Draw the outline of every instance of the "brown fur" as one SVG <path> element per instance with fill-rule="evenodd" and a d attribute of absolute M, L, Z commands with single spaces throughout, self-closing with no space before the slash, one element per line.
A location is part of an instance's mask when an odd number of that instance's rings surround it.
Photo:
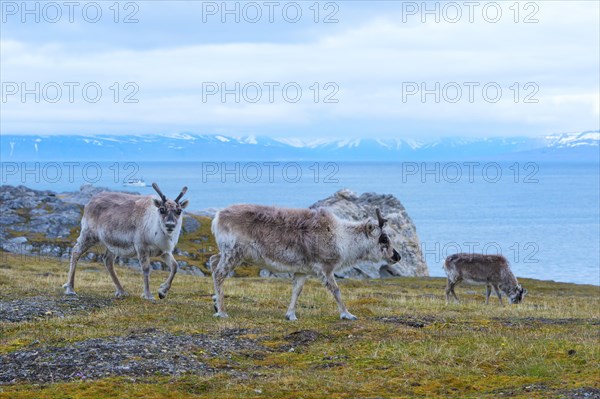
<path fill-rule="evenodd" d="M 457 275 L 461 280 L 470 280 L 484 282 L 490 282 L 502 280 L 507 270 L 509 271 L 510 267 L 505 257 L 501 255 L 489 255 L 479 254 L 459 253 L 449 256 L 446 260 L 447 265 L 452 263 L 462 266 L 456 269 Z M 512 272 L 506 276 L 512 284 L 517 285 L 517 281 Z"/>
<path fill-rule="evenodd" d="M 462 281 L 485 284 L 486 286 L 486 303 L 488 303 L 492 286 L 494 289 L 502 305 L 501 291 L 505 293 L 509 298 L 511 303 L 519 303 L 527 292 L 519 285 L 517 280 L 511 270 L 508 262 L 504 256 L 500 255 L 473 254 L 465 253 L 458 253 L 447 257 L 444 264 L 444 268 L 448 277 L 446 291 L 446 298 L 448 302 L 451 294 L 458 302 L 458 298 L 453 288 Z"/>
<path fill-rule="evenodd" d="M 261 244 L 261 253 L 262 257 L 281 262 L 291 262 L 304 265 L 317 261 L 327 265 L 331 268 L 340 260 L 339 250 L 335 244 L 335 240 L 332 228 L 335 224 L 335 220 L 330 213 L 322 209 L 317 210 L 280 208 L 264 206 L 234 205 L 223 210 L 219 215 L 219 227 L 225 232 L 234 231 L 250 243 L 256 242 Z M 284 251 L 289 248 L 295 248 L 292 260 Z M 281 247 L 281 243 L 286 243 L 285 247 Z"/>
<path fill-rule="evenodd" d="M 225 279 L 243 259 L 248 258 L 258 261 L 264 261 L 267 268 L 277 272 L 287 272 L 293 275 L 292 298 L 286 316 L 289 320 L 296 320 L 295 311 L 296 302 L 308 275 L 319 277 L 336 300 L 341 319 L 357 319 L 347 309 L 342 300 L 339 288 L 335 282 L 334 271 L 355 264 L 360 260 L 385 260 L 396 262 L 400 260 L 400 255 L 391 245 L 383 229 L 384 221 L 379 224 L 370 219 L 360 223 L 341 220 L 325 209 L 295 209 L 271 207 L 258 205 L 234 205 L 220 211 L 215 218 L 212 226 L 220 253 L 211 257 L 211 266 L 215 290 L 215 302 L 216 316 L 226 317 L 223 304 L 224 296 L 222 286 Z"/>
<path fill-rule="evenodd" d="M 159 297 L 164 298 L 169 290 L 178 267 L 172 253 L 180 234 L 182 210 L 188 205 L 188 201 L 178 202 L 188 189 L 184 187 L 175 202 L 166 198 L 154 182 L 153 186 L 160 196 L 160 200 L 153 197 L 111 192 L 103 192 L 95 195 L 85 207 L 81 224 L 82 228 L 78 239 L 72 251 L 68 281 L 64 286 L 66 295 L 74 295 L 74 281 L 77 262 L 93 245 L 100 243 L 106 246 L 105 265 L 115 285 L 117 296 L 127 295 L 114 272 L 114 260 L 116 256 L 135 256 L 139 259 L 144 279 L 144 298 L 153 300 L 149 285 L 150 264 L 148 259 L 153 256 L 161 256 L 164 262 L 168 264 L 171 270 L 168 278 L 159 288 Z"/>
<path fill-rule="evenodd" d="M 136 221 L 140 220 L 149 209 L 153 209 L 152 202 L 154 197 L 148 196 L 143 196 L 121 193 L 103 192 L 94 196 L 84 208 L 84 217 L 86 217 L 90 226 L 107 225 L 113 226 L 113 230 L 124 231 L 131 231 L 136 229 Z"/>

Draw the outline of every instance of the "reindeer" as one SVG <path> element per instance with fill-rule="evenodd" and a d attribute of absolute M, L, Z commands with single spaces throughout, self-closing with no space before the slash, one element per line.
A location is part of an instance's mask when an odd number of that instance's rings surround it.
<path fill-rule="evenodd" d="M 478 254 L 458 253 L 447 257 L 444 264 L 444 268 L 447 274 L 446 301 L 449 302 L 451 293 L 458 303 L 458 297 L 454 291 L 454 287 L 463 280 L 470 283 L 486 285 L 486 299 L 485 303 L 488 304 L 492 286 L 498 297 L 500 304 L 503 305 L 501 291 L 508 297 L 511 304 L 516 304 L 521 302 L 527 293 L 527 290 L 520 285 L 511 270 L 506 258 L 500 255 L 490 255 Z"/>
<path fill-rule="evenodd" d="M 358 318 L 347 310 L 334 277 L 334 272 L 353 265 L 360 260 L 384 260 L 394 263 L 400 261 L 400 255 L 391 245 L 389 237 L 384 228 L 386 221 L 377 208 L 376 212 L 378 223 L 371 219 L 361 222 L 353 222 L 340 219 L 325 209 L 292 209 L 253 205 L 233 205 L 218 212 L 212 223 L 212 228 L 220 253 L 211 257 L 210 261 L 215 291 L 215 317 L 227 317 L 224 307 L 223 283 L 228 274 L 245 259 L 261 261 L 272 271 L 293 273 L 291 302 L 286 313 L 287 320 L 297 320 L 295 312 L 297 300 L 309 275 L 318 277 L 335 298 L 341 319 L 354 320 Z"/>
<path fill-rule="evenodd" d="M 104 264 L 116 287 L 116 298 L 128 295 L 120 283 L 114 270 L 114 260 L 116 256 L 128 256 L 137 255 L 143 272 L 144 290 L 142 297 L 148 300 L 155 300 L 149 289 L 150 257 L 159 256 L 171 268 L 167 280 L 159 287 L 158 294 L 161 299 L 166 297 L 176 273 L 178 265 L 172 253 L 178 241 L 182 223 L 182 211 L 188 206 L 188 200 L 179 202 L 188 190 L 185 186 L 174 200 L 170 200 L 162 193 L 157 184 L 153 182 L 152 186 L 160 198 L 112 192 L 103 192 L 94 196 L 84 208 L 80 234 L 72 251 L 68 281 L 63 287 L 66 295 L 75 295 L 74 281 L 77 262 L 94 244 L 101 243 L 107 248 L 104 258 Z"/>

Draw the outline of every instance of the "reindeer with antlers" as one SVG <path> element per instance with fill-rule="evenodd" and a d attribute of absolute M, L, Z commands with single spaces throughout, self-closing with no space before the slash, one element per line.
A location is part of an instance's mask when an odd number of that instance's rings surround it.
<path fill-rule="evenodd" d="M 137 256 L 143 273 L 144 289 L 142 297 L 148 300 L 155 300 L 149 289 L 150 257 L 159 256 L 171 268 L 167 280 L 159 287 L 158 294 L 161 299 L 166 297 L 176 273 L 178 265 L 172 253 L 178 241 L 182 223 L 182 211 L 188 206 L 188 200 L 180 202 L 187 190 L 185 186 L 174 200 L 170 200 L 162 193 L 157 184 L 153 182 L 152 186 L 160 198 L 113 192 L 103 192 L 95 195 L 85 207 L 81 223 L 81 232 L 72 251 L 68 281 L 63 287 L 67 295 L 75 295 L 74 281 L 77 262 L 91 247 L 100 242 L 107 248 L 104 258 L 104 264 L 116 287 L 116 296 L 121 297 L 127 295 L 120 283 L 114 270 L 114 261 L 116 256 Z"/>
<path fill-rule="evenodd" d="M 227 317 L 224 307 L 223 283 L 228 274 L 246 258 L 265 263 L 267 268 L 273 271 L 293 274 L 291 301 L 286 314 L 287 320 L 296 320 L 296 302 L 309 275 L 318 277 L 335 298 L 341 318 L 353 320 L 357 318 L 347 310 L 334 277 L 334 272 L 354 265 L 361 260 L 382 260 L 392 263 L 400 261 L 400 254 L 392 247 L 385 224 L 387 220 L 382 217 L 380 210 L 376 209 L 377 221 L 370 218 L 359 223 L 340 219 L 326 209 L 292 209 L 253 205 L 233 205 L 218 212 L 212 223 L 212 228 L 220 253 L 211 257 L 210 262 L 215 290 L 215 316 Z"/>

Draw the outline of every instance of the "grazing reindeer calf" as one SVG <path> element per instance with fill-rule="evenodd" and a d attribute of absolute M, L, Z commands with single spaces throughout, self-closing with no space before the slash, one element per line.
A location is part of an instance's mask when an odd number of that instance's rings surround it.
<path fill-rule="evenodd" d="M 400 255 L 391 245 L 389 238 L 384 229 L 386 220 L 382 218 L 379 209 L 376 210 L 378 221 L 370 219 L 363 222 L 354 222 L 341 220 L 325 209 L 291 209 L 254 205 L 233 205 L 218 212 L 212 223 L 212 228 L 220 253 L 211 257 L 210 262 L 215 290 L 215 316 L 227 317 L 223 302 L 224 295 L 222 285 L 230 272 L 245 259 L 263 261 L 271 271 L 293 273 L 291 301 L 285 317 L 289 320 L 297 320 L 295 310 L 297 301 L 306 280 L 310 275 L 319 277 L 335 298 L 341 319 L 358 319 L 348 311 L 342 300 L 339 288 L 333 274 L 342 268 L 351 266 L 360 260 L 386 260 L 393 263 L 400 260 Z"/>
<path fill-rule="evenodd" d="M 75 295 L 74 280 L 77 262 L 93 245 L 100 243 L 107 247 L 104 263 L 116 287 L 116 297 L 127 296 L 114 271 L 114 256 L 128 256 L 137 255 L 143 272 L 144 288 L 143 299 L 154 300 L 149 288 L 150 257 L 161 256 L 163 261 L 170 266 L 170 274 L 165 282 L 159 287 L 158 294 L 161 299 L 166 296 L 177 270 L 178 264 L 172 254 L 180 234 L 182 222 L 182 210 L 188 206 L 188 200 L 179 202 L 187 190 L 185 186 L 175 200 L 169 200 L 160 190 L 154 182 L 153 187 L 160 196 L 160 200 L 153 197 L 111 192 L 103 192 L 95 195 L 85 207 L 81 225 L 81 233 L 72 251 L 68 281 L 64 286 L 66 295 Z"/>
<path fill-rule="evenodd" d="M 458 253 L 447 257 L 444 264 L 444 268 L 447 274 L 446 301 L 449 302 L 451 293 L 458 303 L 458 297 L 454 291 L 454 287 L 463 280 L 470 283 L 486 285 L 486 304 L 489 304 L 489 297 L 491 293 L 491 288 L 493 287 L 502 306 L 501 290 L 508 297 L 511 304 L 521 303 L 528 290 L 523 289 L 512 272 L 506 258 L 500 255 L 488 255 L 478 254 Z"/>

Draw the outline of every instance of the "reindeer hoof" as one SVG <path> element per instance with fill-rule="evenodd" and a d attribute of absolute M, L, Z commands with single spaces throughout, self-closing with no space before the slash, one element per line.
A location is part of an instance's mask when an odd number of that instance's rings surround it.
<path fill-rule="evenodd" d="M 129 294 L 125 291 L 116 291 L 115 296 L 117 298 L 123 298 L 129 296 Z"/>
<path fill-rule="evenodd" d="M 160 299 L 164 299 L 167 295 L 170 288 L 170 286 L 164 283 L 160 285 L 158 291 L 158 295 Z"/>
<path fill-rule="evenodd" d="M 158 296 L 160 299 L 164 299 L 167 297 L 167 293 L 170 291 L 167 289 L 165 290 L 164 288 L 160 287 L 158 290 Z"/>
<path fill-rule="evenodd" d="M 227 313 L 223 312 L 218 312 L 214 314 L 214 317 L 224 318 L 228 318 L 229 317 Z"/>
<path fill-rule="evenodd" d="M 150 294 L 146 295 L 147 294 L 142 294 L 141 296 L 142 298 L 152 302 L 155 302 L 156 301 L 153 295 Z"/>
<path fill-rule="evenodd" d="M 295 314 L 286 314 L 286 316 L 285 316 L 288 321 L 294 321 L 298 320 Z"/>
<path fill-rule="evenodd" d="M 64 285 L 63 284 L 63 288 L 65 288 L 65 295 L 70 296 L 75 296 L 77 295 L 75 291 L 72 287 L 68 285 L 68 283 Z"/>
<path fill-rule="evenodd" d="M 349 320 L 356 320 L 359 318 L 350 313 L 344 313 L 340 315 L 341 320 L 342 319 Z"/>

